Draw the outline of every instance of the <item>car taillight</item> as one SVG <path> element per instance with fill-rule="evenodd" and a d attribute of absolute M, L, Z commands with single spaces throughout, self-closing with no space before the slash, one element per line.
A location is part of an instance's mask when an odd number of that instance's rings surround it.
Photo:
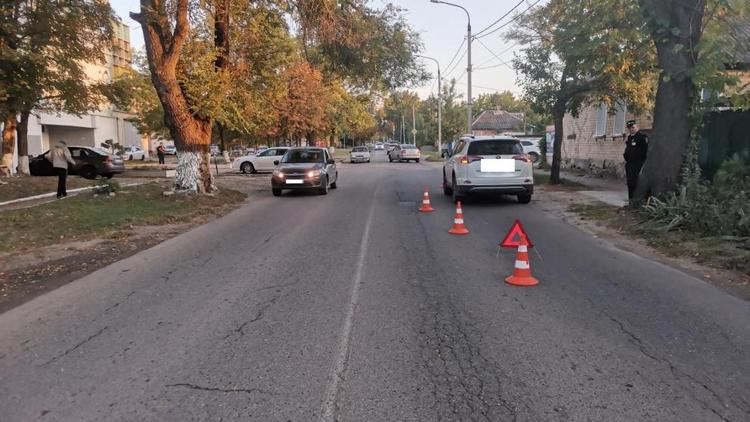
<path fill-rule="evenodd" d="M 464 156 L 460 157 L 460 164 L 469 164 L 478 161 L 479 161 L 483 158 L 480 156 Z"/>
<path fill-rule="evenodd" d="M 513 159 L 516 160 L 525 162 L 529 162 L 531 161 L 528 155 L 524 154 L 519 154 L 521 155 L 517 155 L 513 156 Z"/>

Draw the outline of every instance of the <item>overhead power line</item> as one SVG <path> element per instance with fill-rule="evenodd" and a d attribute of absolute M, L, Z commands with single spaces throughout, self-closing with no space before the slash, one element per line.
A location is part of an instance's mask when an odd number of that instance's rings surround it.
<path fill-rule="evenodd" d="M 506 61 L 499 57 L 499 55 L 494 52 L 488 47 L 479 39 L 475 40 L 478 41 L 480 45 L 492 54 L 495 58 L 501 62 L 501 64 L 505 64 L 507 66 L 512 69 L 507 63 Z"/>
<path fill-rule="evenodd" d="M 499 18 L 483 29 L 479 31 L 475 34 L 476 37 L 481 36 L 484 32 L 488 31 L 491 27 L 495 25 L 501 21 L 527 0 L 521 0 L 507 12 Z"/>
<path fill-rule="evenodd" d="M 517 14 L 512 18 L 503 24 L 490 31 L 485 33 L 480 36 L 475 37 L 475 39 L 483 38 L 492 34 L 504 28 L 517 19 L 523 15 L 538 4 L 542 0 L 537 0 L 521 12 Z"/>
<path fill-rule="evenodd" d="M 452 64 L 456 61 L 456 59 L 462 50 L 462 49 L 466 42 L 466 39 L 463 39 L 461 43 L 450 61 L 446 67 L 445 66 L 446 71 L 450 69 Z"/>

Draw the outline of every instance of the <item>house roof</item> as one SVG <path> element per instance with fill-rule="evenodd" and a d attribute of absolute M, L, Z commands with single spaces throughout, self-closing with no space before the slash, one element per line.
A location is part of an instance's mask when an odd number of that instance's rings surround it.
<path fill-rule="evenodd" d="M 498 131 L 519 130 L 523 128 L 524 118 L 522 113 L 512 113 L 502 110 L 486 110 L 479 115 L 472 124 L 472 130 L 494 130 Z"/>
<path fill-rule="evenodd" d="M 750 17 L 746 16 L 735 16 L 728 19 L 728 27 L 727 34 L 731 41 L 723 45 L 730 50 L 727 52 L 735 64 L 741 67 L 746 67 L 750 66 L 750 51 L 747 47 L 750 43 Z"/>

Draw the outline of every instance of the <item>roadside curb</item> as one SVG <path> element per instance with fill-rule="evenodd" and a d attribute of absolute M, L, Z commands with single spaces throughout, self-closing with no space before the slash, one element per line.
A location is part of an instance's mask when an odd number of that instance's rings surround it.
<path fill-rule="evenodd" d="M 56 196 L 56 192 L 51 192 L 49 193 L 41 194 L 28 197 L 20 198 L 4 202 L 0 202 L 0 207 L 6 206 L 29 201 L 48 198 Z M 94 189 L 96 186 L 91 186 L 89 187 L 85 187 L 72 189 L 67 192 L 69 193 L 77 193 L 85 191 Z M 146 181 L 141 183 L 130 183 L 121 186 L 123 187 L 128 187 L 140 185 L 147 183 Z"/>

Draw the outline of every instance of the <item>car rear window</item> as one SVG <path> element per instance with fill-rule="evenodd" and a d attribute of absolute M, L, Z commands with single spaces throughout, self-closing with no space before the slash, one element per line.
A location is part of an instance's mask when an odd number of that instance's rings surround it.
<path fill-rule="evenodd" d="M 524 154 L 523 149 L 519 141 L 515 140 L 480 140 L 471 142 L 468 149 L 468 155 L 480 156 L 489 155 L 509 155 Z"/>
<path fill-rule="evenodd" d="M 417 149 L 416 145 L 412 144 L 402 144 L 401 147 L 403 149 Z"/>
<path fill-rule="evenodd" d="M 91 150 L 101 155 L 106 156 L 110 155 L 110 153 L 108 150 L 98 147 L 92 147 Z"/>
<path fill-rule="evenodd" d="M 365 152 L 369 150 L 365 147 L 355 147 L 354 149 L 353 147 L 353 152 Z"/>

